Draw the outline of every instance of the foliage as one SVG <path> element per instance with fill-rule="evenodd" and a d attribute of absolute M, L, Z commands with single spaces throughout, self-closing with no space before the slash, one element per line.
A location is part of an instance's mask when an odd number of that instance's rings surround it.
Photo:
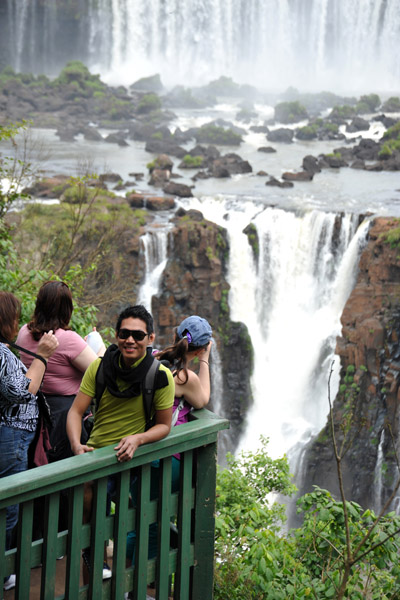
<path fill-rule="evenodd" d="M 198 168 L 202 167 L 203 163 L 203 157 L 201 156 L 193 156 L 189 154 L 186 154 L 183 158 L 183 162 L 182 166 L 186 168 Z"/>
<path fill-rule="evenodd" d="M 392 96 L 385 101 L 382 106 L 382 111 L 387 112 L 396 112 L 400 111 L 400 98 L 397 96 Z"/>
<path fill-rule="evenodd" d="M 16 201 L 27 196 L 21 192 L 21 188 L 29 179 L 32 175 L 32 168 L 31 163 L 23 160 L 14 154 L 14 156 L 3 156 L 0 161 L 0 221 L 5 215 Z M 17 146 L 16 138 L 19 133 L 27 128 L 28 124 L 25 121 L 21 123 L 11 124 L 7 126 L 0 126 L 0 142 L 8 141 L 15 149 Z"/>
<path fill-rule="evenodd" d="M 215 600 L 296 600 L 302 598 L 326 599 L 344 597 L 354 599 L 394 599 L 400 596 L 400 571 L 397 558 L 400 546 L 396 536 L 400 529 L 400 517 L 390 512 L 379 520 L 371 510 L 364 510 L 356 503 L 335 500 L 329 492 L 318 487 L 298 500 L 298 514 L 303 517 L 302 525 L 285 533 L 278 528 L 284 519 L 284 507 L 271 501 L 271 493 L 292 495 L 294 491 L 286 459 L 273 460 L 266 455 L 267 440 L 262 439 L 261 449 L 254 453 L 242 453 L 238 459 L 229 456 L 227 468 L 218 472 L 217 481 Z M 350 566 L 348 576 L 343 586 L 348 549 L 347 528 L 350 534 Z"/>
<path fill-rule="evenodd" d="M 206 124 L 199 128 L 195 133 L 195 137 L 198 142 L 210 143 L 220 145 L 240 145 L 242 139 L 240 135 L 229 129 L 225 129 L 221 127 L 211 124 Z"/>
<path fill-rule="evenodd" d="M 389 128 L 384 132 L 383 137 L 386 140 L 399 140 L 400 138 L 400 121 L 399 121 Z"/>
<path fill-rule="evenodd" d="M 308 118 L 308 114 L 306 108 L 298 101 L 294 101 L 290 102 L 286 102 L 278 103 L 275 107 L 275 119 L 280 122 L 285 124 L 294 123 Z"/>
<path fill-rule="evenodd" d="M 400 220 L 396 218 L 393 222 L 393 228 L 384 233 L 380 234 L 380 239 L 389 244 L 393 248 L 400 248 Z"/>
<path fill-rule="evenodd" d="M 378 95 L 373 93 L 374 94 L 365 95 L 361 96 L 356 106 L 356 110 L 358 114 L 368 113 L 371 112 L 375 112 L 381 103 L 381 99 Z"/>
<path fill-rule="evenodd" d="M 160 109 L 162 105 L 161 100 L 157 94 L 153 93 L 149 93 L 144 95 L 139 102 L 137 106 L 137 111 L 139 114 L 146 113 L 156 110 Z"/>
<path fill-rule="evenodd" d="M 379 158 L 384 159 L 390 158 L 394 152 L 400 151 L 400 120 L 397 123 L 385 131 L 383 138 L 385 141 L 379 153 Z"/>
<path fill-rule="evenodd" d="M 352 118 L 356 116 L 356 111 L 353 106 L 347 105 L 335 105 L 329 115 L 329 118 L 335 118 L 348 119 Z"/>
<path fill-rule="evenodd" d="M 135 226 L 136 220 L 128 204 L 120 205 L 109 200 L 111 193 L 90 185 L 97 180 L 92 174 L 71 178 L 64 193 L 66 201 L 59 205 L 47 206 L 40 204 L 21 204 L 22 210 L 12 213 L 12 219 L 4 217 L 15 202 L 28 199 L 27 194 L 21 194 L 20 189 L 24 177 L 34 177 L 35 173 L 32 166 L 14 158 L 9 158 L 0 163 L 0 178 L 10 181 L 7 190 L 0 191 L 0 288 L 14 293 L 22 302 L 21 323 L 28 321 L 32 315 L 38 289 L 45 280 L 61 279 L 69 285 L 74 301 L 74 310 L 71 323 L 73 328 L 82 335 L 86 335 L 97 322 L 96 313 L 102 304 L 108 305 L 127 298 L 131 291 L 131 282 L 123 285 L 115 279 L 115 271 L 112 267 L 116 252 L 113 241 L 116 236 L 122 237 L 128 226 Z M 0 128 L 0 139 L 17 145 L 16 137 L 21 129 L 18 124 Z"/>

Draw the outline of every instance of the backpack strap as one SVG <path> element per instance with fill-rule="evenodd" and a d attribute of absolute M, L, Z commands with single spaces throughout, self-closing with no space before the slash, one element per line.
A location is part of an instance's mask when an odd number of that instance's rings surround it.
<path fill-rule="evenodd" d="M 154 419 L 155 418 L 151 419 L 151 409 L 153 401 L 155 389 L 155 382 L 160 365 L 160 361 L 154 359 L 148 370 L 145 377 L 142 390 L 144 409 L 146 425 L 145 426 L 145 432 L 154 425 Z"/>
<path fill-rule="evenodd" d="M 94 408 L 96 412 L 99 407 L 101 398 L 106 388 L 104 372 L 104 365 L 102 357 L 100 357 L 100 363 L 96 373 L 95 381 L 95 385 Z"/>
<path fill-rule="evenodd" d="M 184 408 L 185 402 L 184 398 L 182 397 L 172 416 L 171 427 L 173 427 L 176 425 L 179 415 L 180 411 Z"/>

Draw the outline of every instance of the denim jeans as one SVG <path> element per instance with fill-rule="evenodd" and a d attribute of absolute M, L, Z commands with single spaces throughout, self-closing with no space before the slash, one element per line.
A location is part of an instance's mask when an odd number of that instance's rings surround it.
<path fill-rule="evenodd" d="M 28 466 L 28 449 L 30 444 L 34 438 L 36 432 L 31 432 L 15 428 L 0 425 L 0 478 L 27 470 Z M 6 514 L 6 549 L 11 549 L 12 533 L 14 528 L 18 520 L 18 504 L 7 507 Z"/>

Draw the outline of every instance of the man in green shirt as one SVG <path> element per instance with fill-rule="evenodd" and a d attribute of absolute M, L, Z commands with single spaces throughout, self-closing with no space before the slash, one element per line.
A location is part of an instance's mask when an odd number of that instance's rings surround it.
<path fill-rule="evenodd" d="M 171 427 L 172 410 L 174 399 L 174 381 L 170 370 L 161 364 L 157 375 L 151 414 L 155 421 L 146 425 L 146 420 L 142 392 L 142 385 L 149 367 L 154 359 L 151 353 L 151 346 L 155 338 L 153 320 L 149 312 L 141 305 L 127 307 L 119 316 L 116 325 L 116 335 L 117 343 L 108 348 L 103 358 L 95 360 L 85 372 L 79 391 L 68 414 L 67 423 L 67 431 L 73 453 L 77 455 L 110 445 L 114 445 L 117 460 L 121 462 L 130 460 L 139 446 L 160 440 L 167 436 Z M 82 444 L 80 439 L 82 418 L 96 395 L 96 375 L 101 359 L 103 363 L 105 388 L 94 416 L 94 425 L 87 444 Z M 92 499 L 92 485 L 87 485 L 85 491 L 84 514 L 84 522 L 88 522 L 90 518 Z M 102 577 L 111 577 L 106 565 Z"/>

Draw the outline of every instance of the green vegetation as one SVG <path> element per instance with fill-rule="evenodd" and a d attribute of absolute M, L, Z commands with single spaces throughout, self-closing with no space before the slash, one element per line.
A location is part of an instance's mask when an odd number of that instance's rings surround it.
<path fill-rule="evenodd" d="M 349 105 L 338 105 L 334 106 L 330 114 L 329 113 L 329 118 L 333 118 L 348 119 L 352 118 L 356 116 L 356 111 L 354 107 Z"/>
<path fill-rule="evenodd" d="M 383 136 L 384 143 L 379 153 L 379 158 L 384 160 L 389 158 L 396 152 L 400 152 L 400 120 L 386 131 Z"/>
<path fill-rule="evenodd" d="M 358 114 L 362 114 L 375 112 L 380 105 L 381 101 L 380 97 L 376 94 L 365 95 L 361 96 L 355 108 Z"/>
<path fill-rule="evenodd" d="M 393 219 L 393 228 L 387 232 L 380 235 L 380 239 L 389 244 L 391 248 L 395 248 L 400 249 L 400 219 Z"/>
<path fill-rule="evenodd" d="M 202 156 L 193 156 L 189 154 L 188 154 L 186 155 L 185 155 L 182 162 L 183 162 L 182 167 L 185 168 L 201 168 L 203 165 L 203 160 L 204 160 Z"/>
<path fill-rule="evenodd" d="M 137 229 L 144 223 L 145 213 L 135 214 L 130 208 L 128 203 L 115 202 L 113 193 L 98 187 L 99 179 L 93 174 L 80 177 L 73 177 L 57 186 L 64 197 L 59 205 L 48 205 L 33 203 L 24 204 L 23 210 L 10 213 L 10 209 L 17 201 L 30 199 L 27 194 L 22 195 L 19 190 L 35 176 L 35 169 L 28 160 L 23 161 L 12 156 L 24 142 L 20 140 L 21 128 L 18 124 L 0 128 L 0 141 L 10 144 L 10 157 L 0 162 L 0 180 L 7 179 L 11 185 L 0 190 L 0 287 L 16 294 L 22 302 L 21 322 L 26 322 L 31 316 L 38 289 L 43 282 L 50 279 L 60 279 L 67 282 L 71 289 L 75 307 L 72 323 L 73 328 L 82 335 L 86 335 L 96 321 L 95 314 L 100 306 L 106 308 L 120 302 L 127 302 L 131 296 L 132 280 L 126 282 L 117 272 L 114 265 L 121 264 L 120 250 L 115 244 L 115 238 L 123 238 L 128 230 Z"/>
<path fill-rule="evenodd" d="M 239 145 L 242 141 L 242 137 L 229 129 L 224 129 L 223 127 L 219 127 L 212 124 L 206 124 L 196 131 L 195 136 L 196 140 L 201 143 L 208 143 L 220 145 Z"/>
<path fill-rule="evenodd" d="M 137 112 L 140 114 L 152 112 L 157 110 L 161 108 L 162 104 L 161 100 L 157 94 L 153 93 L 149 93 L 144 95 L 139 102 L 137 106 Z"/>
<path fill-rule="evenodd" d="M 308 114 L 306 108 L 298 101 L 291 102 L 286 102 L 278 103 L 275 107 L 275 119 L 282 123 L 288 124 L 297 122 L 308 118 Z"/>
<path fill-rule="evenodd" d="M 323 137 L 330 134 L 337 134 L 339 130 L 338 124 L 334 123 L 327 122 L 320 118 L 318 118 L 311 122 L 306 126 L 299 128 L 296 133 L 296 138 L 304 140 L 310 140 L 315 138 L 320 135 Z"/>
<path fill-rule="evenodd" d="M 271 493 L 291 496 L 294 492 L 286 458 L 272 460 L 267 453 L 267 440 L 262 439 L 260 449 L 254 453 L 242 453 L 237 459 L 229 455 L 227 468 L 218 472 L 217 482 L 216 529 L 215 600 L 280 600 L 310 598 L 316 600 L 349 598 L 357 600 L 368 598 L 376 600 L 397 598 L 400 592 L 400 570 L 398 563 L 399 541 L 396 535 L 400 527 L 400 517 L 391 512 L 379 521 L 371 510 L 363 510 L 357 503 L 336 501 L 329 492 L 315 486 L 314 491 L 303 496 L 297 502 L 297 511 L 303 520 L 303 525 L 284 534 L 280 527 L 285 518 L 283 505 L 271 500 Z M 350 546 L 347 545 L 346 529 L 350 536 Z"/>
<path fill-rule="evenodd" d="M 393 96 L 388 99 L 383 103 L 382 107 L 382 111 L 387 112 L 400 112 L 400 98 L 397 96 Z"/>
<path fill-rule="evenodd" d="M 259 255 L 259 238 L 257 229 L 253 222 L 251 223 L 242 231 L 247 235 L 248 241 L 252 249 L 254 258 L 257 264 Z"/>

